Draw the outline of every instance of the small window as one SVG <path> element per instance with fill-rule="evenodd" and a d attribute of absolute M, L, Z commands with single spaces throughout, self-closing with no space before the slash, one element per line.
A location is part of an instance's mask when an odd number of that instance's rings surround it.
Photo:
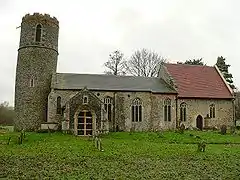
<path fill-rule="evenodd" d="M 36 42 L 40 42 L 41 41 L 42 27 L 39 23 L 36 27 L 36 37 L 35 38 Z"/>
<path fill-rule="evenodd" d="M 140 99 L 139 98 L 135 98 L 137 99 L 133 100 L 131 108 L 132 108 L 132 121 L 135 122 L 141 122 L 142 120 L 142 103 Z"/>
<path fill-rule="evenodd" d="M 88 104 L 88 96 L 83 96 L 83 104 Z"/>
<path fill-rule="evenodd" d="M 180 119 L 181 123 L 183 120 L 185 123 L 186 119 L 186 103 L 181 103 L 180 106 Z"/>
<path fill-rule="evenodd" d="M 34 78 L 31 78 L 29 84 L 30 87 L 34 87 L 35 86 L 34 82 Z"/>
<path fill-rule="evenodd" d="M 109 97 L 105 98 L 104 99 L 104 108 L 107 114 L 108 120 L 109 121 L 111 121 L 112 117 L 112 99 Z"/>
<path fill-rule="evenodd" d="M 61 103 L 61 97 L 59 95 L 57 98 L 57 114 L 62 114 Z"/>
<path fill-rule="evenodd" d="M 171 99 L 167 98 L 169 99 L 165 99 L 164 102 L 164 121 L 171 121 Z"/>
<path fill-rule="evenodd" d="M 210 118 L 215 118 L 215 106 L 216 105 L 212 104 L 210 106 Z"/>

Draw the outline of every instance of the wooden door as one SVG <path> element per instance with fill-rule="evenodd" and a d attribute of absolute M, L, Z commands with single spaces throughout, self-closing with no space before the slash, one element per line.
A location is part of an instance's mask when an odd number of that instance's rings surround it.
<path fill-rule="evenodd" d="M 203 128 L 203 119 L 201 115 L 198 115 L 196 121 L 196 127 L 200 129 L 201 131 Z"/>
<path fill-rule="evenodd" d="M 81 135 L 84 136 L 88 135 L 92 135 L 92 126 L 93 128 L 92 121 L 93 123 L 92 119 L 92 115 L 90 111 L 83 111 L 79 113 L 78 118 L 77 131 L 77 135 Z"/>

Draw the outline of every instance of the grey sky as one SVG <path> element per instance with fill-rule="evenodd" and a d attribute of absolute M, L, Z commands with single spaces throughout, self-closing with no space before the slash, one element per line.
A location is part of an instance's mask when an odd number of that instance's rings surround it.
<path fill-rule="evenodd" d="M 4 101 L 8 101 L 13 105 L 14 97 L 15 71 L 17 59 L 17 54 L 20 32 L 16 27 L 20 25 L 22 16 L 26 14 L 35 12 L 46 13 L 57 17 L 60 22 L 59 53 L 58 68 L 58 72 L 93 73 L 102 73 L 104 70 L 103 64 L 108 58 L 109 53 L 119 48 L 124 53 L 126 58 L 130 56 L 136 49 L 145 48 L 153 50 L 165 57 L 171 62 L 182 61 L 192 58 L 202 58 L 209 65 L 214 65 L 218 56 L 226 57 L 227 63 L 231 65 L 230 70 L 234 77 L 235 84 L 240 88 L 240 73 L 238 73 L 238 68 L 240 64 L 240 53 L 237 51 L 240 46 L 240 1 L 236 0 L 130 0 L 123 0 L 119 1 L 107 0 L 87 0 L 89 1 L 77 0 L 60 1 L 58 0 L 0 0 L 0 20 L 1 24 L 0 43 L 0 102 Z"/>

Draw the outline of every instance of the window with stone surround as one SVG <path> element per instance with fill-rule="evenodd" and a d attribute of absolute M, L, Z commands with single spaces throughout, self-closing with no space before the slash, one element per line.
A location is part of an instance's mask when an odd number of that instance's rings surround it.
<path fill-rule="evenodd" d="M 215 105 L 213 104 L 211 104 L 209 108 L 210 108 L 210 118 L 215 118 Z"/>
<path fill-rule="evenodd" d="M 59 95 L 57 98 L 57 114 L 61 114 L 62 113 L 61 104 L 61 97 Z"/>
<path fill-rule="evenodd" d="M 142 120 L 142 101 L 138 98 L 137 98 L 133 100 L 131 108 L 132 114 L 132 122 L 141 122 Z"/>
<path fill-rule="evenodd" d="M 180 104 L 180 119 L 181 123 L 183 120 L 185 123 L 186 119 L 186 103 L 184 102 Z"/>
<path fill-rule="evenodd" d="M 168 98 L 164 100 L 164 121 L 171 121 L 171 99 Z"/>
<path fill-rule="evenodd" d="M 36 35 L 35 40 L 36 42 L 40 42 L 41 40 L 42 31 L 42 27 L 39 23 L 36 27 Z"/>
<path fill-rule="evenodd" d="M 112 117 L 112 98 L 111 97 L 108 97 L 104 98 L 104 108 L 107 114 L 108 121 L 110 121 L 111 123 Z"/>
<path fill-rule="evenodd" d="M 83 104 L 88 104 L 88 96 L 84 95 L 86 96 L 83 96 Z"/>
<path fill-rule="evenodd" d="M 35 84 L 34 79 L 33 77 L 32 77 L 29 82 L 29 87 L 34 87 L 35 86 L 34 82 Z"/>

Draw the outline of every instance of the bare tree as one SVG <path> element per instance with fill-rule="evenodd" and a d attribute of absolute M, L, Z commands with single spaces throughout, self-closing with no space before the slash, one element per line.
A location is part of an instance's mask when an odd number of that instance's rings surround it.
<path fill-rule="evenodd" d="M 104 62 L 104 66 L 108 69 L 105 73 L 111 75 L 111 74 L 114 75 L 125 75 L 125 64 L 124 55 L 121 51 L 117 50 L 113 52 L 109 55 L 109 59 L 105 64 Z"/>
<path fill-rule="evenodd" d="M 128 61 L 126 65 L 127 73 L 131 74 L 135 76 L 156 77 L 158 75 L 159 69 L 162 63 L 166 61 L 163 57 L 156 53 L 156 52 L 145 49 L 141 49 L 136 51 L 135 52 Z"/>

